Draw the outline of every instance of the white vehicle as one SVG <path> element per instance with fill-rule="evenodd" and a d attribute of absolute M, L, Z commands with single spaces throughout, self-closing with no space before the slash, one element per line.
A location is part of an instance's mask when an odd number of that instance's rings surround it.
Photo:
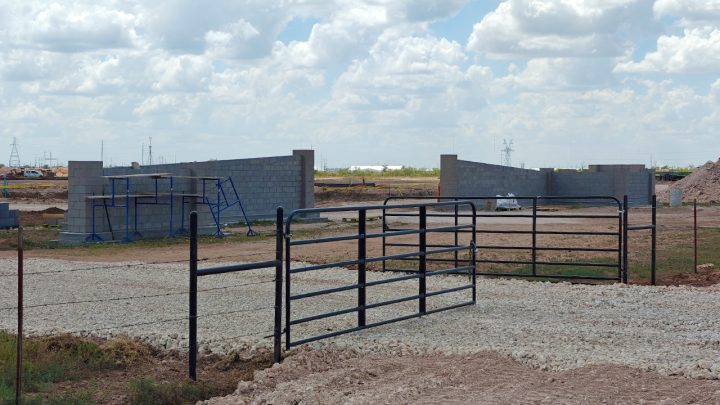
<path fill-rule="evenodd" d="M 521 210 L 522 208 L 518 202 L 515 198 L 514 194 L 508 192 L 507 196 L 497 195 L 495 196 L 499 198 L 496 201 L 496 210 L 501 211 Z"/>
<path fill-rule="evenodd" d="M 34 170 L 30 169 L 31 170 L 26 170 L 23 172 L 23 176 L 26 178 L 40 178 L 44 177 L 42 172 L 38 170 Z"/>

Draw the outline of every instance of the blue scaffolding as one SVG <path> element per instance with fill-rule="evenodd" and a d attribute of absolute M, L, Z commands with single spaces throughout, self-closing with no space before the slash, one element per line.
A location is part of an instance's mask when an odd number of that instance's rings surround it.
<path fill-rule="evenodd" d="M 214 236 L 223 237 L 221 216 L 223 212 L 238 205 L 248 228 L 247 235 L 252 236 L 257 234 L 252 227 L 237 190 L 231 177 L 193 176 L 176 176 L 169 173 L 152 173 L 150 174 L 140 174 L 105 176 L 110 182 L 110 194 L 102 195 L 93 195 L 86 197 L 92 204 L 92 232 L 84 241 L 89 242 L 103 241 L 102 237 L 97 233 L 97 208 L 103 207 L 111 234 L 114 240 L 114 234 L 108 208 L 124 208 L 125 235 L 122 241 L 127 243 L 134 238 L 143 237 L 138 228 L 139 205 L 163 205 L 168 206 L 169 223 L 167 237 L 171 238 L 187 232 L 185 228 L 185 204 L 203 204 L 207 206 L 216 228 Z M 151 178 L 154 182 L 154 192 L 131 192 L 131 180 L 139 178 Z M 199 181 L 201 193 L 194 193 L 175 190 L 175 179 L 185 179 Z M 181 215 L 180 228 L 175 229 L 174 209 L 177 197 L 181 206 Z M 214 185 L 216 189 L 214 195 L 208 194 L 208 184 Z M 124 192 L 118 192 L 116 182 L 124 183 Z M 132 204 L 133 227 L 132 238 L 130 233 L 131 205 Z M 167 191 L 161 191 L 160 180 L 166 182 Z M 164 201 L 167 196 L 167 202 Z"/>

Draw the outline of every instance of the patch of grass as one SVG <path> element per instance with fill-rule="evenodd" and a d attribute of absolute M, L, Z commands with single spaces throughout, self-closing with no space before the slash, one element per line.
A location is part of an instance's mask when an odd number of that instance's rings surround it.
<path fill-rule="evenodd" d="M 28 339 L 24 340 L 23 349 L 23 392 L 40 392 L 49 384 L 57 382 L 81 379 L 96 371 L 115 368 L 115 361 L 109 356 L 96 344 L 65 335 Z M 14 393 L 16 358 L 16 336 L 0 330 L 0 402 L 14 400 Z M 46 403 L 78 403 L 78 397 L 58 397 L 51 400 L 47 398 Z M 11 398 L 7 397 L 7 392 L 11 392 Z"/>
<path fill-rule="evenodd" d="M 672 276 L 683 273 L 693 272 L 694 260 L 693 231 L 689 230 L 681 233 L 677 239 L 669 246 L 658 241 L 657 252 L 657 277 Z M 711 263 L 720 266 L 720 228 L 700 228 L 698 232 L 698 264 Z M 630 257 L 629 268 L 629 274 L 631 278 L 650 280 L 650 259 L 649 236 L 644 235 L 630 242 L 648 246 L 646 254 L 640 257 Z"/>
<path fill-rule="evenodd" d="M 50 395 L 46 394 L 32 395 L 27 395 L 23 396 L 23 404 L 26 405 L 87 405 L 93 404 L 90 392 L 84 392 L 77 394 L 72 394 Z"/>
<path fill-rule="evenodd" d="M 140 378 L 130 381 L 130 403 L 138 405 L 162 405 L 189 404 L 212 397 L 220 391 L 212 384 L 201 382 L 157 382 L 148 378 Z"/>

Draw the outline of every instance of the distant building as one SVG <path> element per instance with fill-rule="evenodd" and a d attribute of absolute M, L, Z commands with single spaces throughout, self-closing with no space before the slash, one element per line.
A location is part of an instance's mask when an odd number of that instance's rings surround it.
<path fill-rule="evenodd" d="M 352 171 L 356 171 L 365 170 L 381 172 L 387 170 L 399 170 L 403 169 L 403 166 L 402 166 L 381 165 L 383 166 L 351 166 L 350 169 Z"/>

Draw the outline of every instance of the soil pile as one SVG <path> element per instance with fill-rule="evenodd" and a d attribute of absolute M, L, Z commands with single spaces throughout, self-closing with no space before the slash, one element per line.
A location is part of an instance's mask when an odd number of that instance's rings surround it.
<path fill-rule="evenodd" d="M 675 188 L 682 189 L 684 201 L 691 201 L 696 198 L 698 202 L 711 203 L 716 203 L 720 202 L 720 159 L 716 162 L 709 162 L 697 169 L 690 175 L 672 185 L 670 189 Z M 669 197 L 669 189 L 657 194 L 662 201 L 667 201 Z"/>

